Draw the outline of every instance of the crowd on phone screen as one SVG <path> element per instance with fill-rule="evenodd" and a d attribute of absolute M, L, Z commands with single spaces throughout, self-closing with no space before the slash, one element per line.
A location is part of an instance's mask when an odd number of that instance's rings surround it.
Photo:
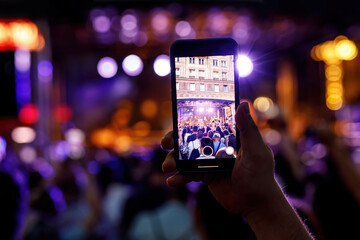
<path fill-rule="evenodd" d="M 61 239 L 103 239 L 107 240 L 120 239 L 130 240 L 145 239 L 183 239 L 188 240 L 211 239 L 256 239 L 250 228 L 241 216 L 229 213 L 214 200 L 207 187 L 198 183 L 192 183 L 181 187 L 171 188 L 166 185 L 166 175 L 162 173 L 161 165 L 168 152 L 159 148 L 146 158 L 138 155 L 120 156 L 108 149 L 87 148 L 85 158 L 74 160 L 69 158 L 59 162 L 43 159 L 33 163 L 25 163 L 19 159 L 14 148 L 8 145 L 6 158 L 0 162 L 0 193 L 0 239 Z M 259 125 L 265 140 L 274 153 L 276 178 L 293 206 L 317 239 L 360 239 L 360 211 L 359 184 L 360 174 L 357 170 L 356 155 L 356 149 L 349 147 L 338 147 L 333 141 L 345 143 L 339 136 L 322 131 L 313 126 L 308 126 L 301 137 L 295 141 L 290 135 L 284 121 L 273 119 L 264 124 Z M 219 154 L 224 154 L 223 147 L 233 146 L 235 135 L 231 127 L 221 123 L 218 130 L 216 125 L 207 128 L 200 126 L 185 126 L 181 128 L 180 142 L 194 144 L 192 152 L 200 148 L 202 143 L 210 144 L 214 153 L 204 151 L 205 155 L 214 157 Z M 275 142 L 268 136 L 275 136 Z"/>
<path fill-rule="evenodd" d="M 232 153 L 235 153 L 236 145 L 236 137 L 234 133 L 234 128 L 232 128 L 226 123 L 215 126 L 210 126 L 200 127 L 196 125 L 190 126 L 179 127 L 179 143 L 180 159 L 204 159 L 219 158 L 220 154 L 225 151 L 229 147 L 233 149 L 225 158 L 234 157 Z"/>

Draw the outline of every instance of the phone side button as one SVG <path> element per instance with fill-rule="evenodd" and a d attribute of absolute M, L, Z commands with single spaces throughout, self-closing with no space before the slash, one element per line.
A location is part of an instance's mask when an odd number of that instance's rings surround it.
<path fill-rule="evenodd" d="M 198 166 L 198 168 L 217 168 L 220 166 L 218 165 L 212 165 L 208 166 Z"/>

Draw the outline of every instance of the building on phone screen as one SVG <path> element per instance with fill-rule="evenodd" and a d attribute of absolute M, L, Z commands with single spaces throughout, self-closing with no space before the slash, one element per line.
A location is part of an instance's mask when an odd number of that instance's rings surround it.
<path fill-rule="evenodd" d="M 183 57 L 179 57 L 175 58 L 175 63 L 176 85 L 179 124 L 184 125 L 202 125 L 209 124 L 215 121 L 223 123 L 231 123 L 235 112 L 234 58 L 231 54 L 226 56 Z"/>

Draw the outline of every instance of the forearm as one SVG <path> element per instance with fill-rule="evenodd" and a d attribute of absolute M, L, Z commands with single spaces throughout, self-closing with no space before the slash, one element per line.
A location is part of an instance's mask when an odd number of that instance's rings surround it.
<path fill-rule="evenodd" d="M 266 204 L 261 205 L 256 207 L 253 211 L 249 212 L 245 217 L 255 234 L 258 240 L 266 239 L 267 240 L 310 240 L 314 238 L 308 233 L 305 225 L 303 223 L 289 203 L 280 188 L 277 185 L 274 189 L 273 194 L 271 198 L 267 199 Z"/>

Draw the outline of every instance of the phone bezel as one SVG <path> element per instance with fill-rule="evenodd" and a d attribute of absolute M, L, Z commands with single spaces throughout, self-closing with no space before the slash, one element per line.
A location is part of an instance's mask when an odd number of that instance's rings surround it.
<path fill-rule="evenodd" d="M 234 75 L 235 97 L 235 108 L 237 108 L 239 104 L 239 77 L 238 70 L 236 66 L 236 61 L 238 57 L 239 47 L 235 40 L 228 38 L 213 38 L 211 39 L 195 39 L 177 40 L 171 45 L 170 50 L 171 74 L 172 109 L 173 111 L 173 121 L 174 153 L 174 157 L 176 162 L 176 166 L 179 172 L 184 173 L 215 172 L 228 172 L 232 170 L 235 160 L 230 158 L 222 159 L 212 159 L 190 160 L 179 160 L 178 127 L 177 98 L 176 88 L 175 57 L 209 56 L 226 55 L 234 55 Z M 240 142 L 237 136 L 236 141 L 238 148 L 240 148 Z M 239 136 L 238 130 L 236 127 L 236 135 Z"/>

